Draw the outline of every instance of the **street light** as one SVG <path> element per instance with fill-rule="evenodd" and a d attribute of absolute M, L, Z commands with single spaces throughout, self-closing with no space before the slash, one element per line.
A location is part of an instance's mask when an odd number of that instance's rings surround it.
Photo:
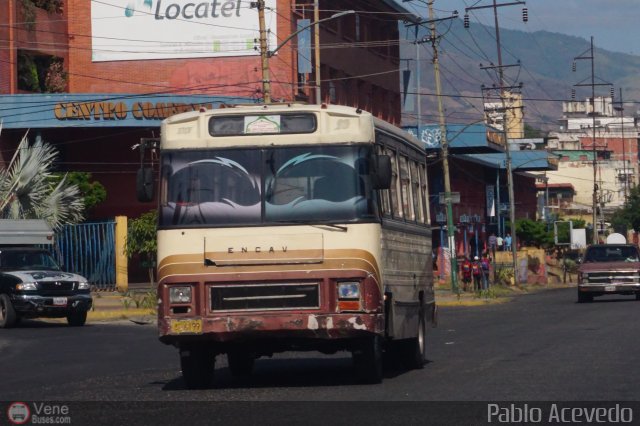
<path fill-rule="evenodd" d="M 273 50 L 267 50 L 266 41 L 266 31 L 264 21 L 264 2 L 259 2 L 261 45 L 262 66 L 263 88 L 264 102 L 270 104 L 271 100 L 270 69 L 269 71 L 268 59 L 270 58 L 288 42 L 294 37 L 303 31 L 322 22 L 334 19 L 346 15 L 355 13 L 355 10 L 349 10 L 336 13 L 326 18 L 315 21 L 299 29 L 291 34 L 286 38 Z M 316 50 L 319 49 L 319 46 L 315 46 Z"/>
<path fill-rule="evenodd" d="M 346 11 L 342 11 L 334 14 L 330 16 L 311 23 L 303 27 L 298 29 L 298 30 L 291 34 L 286 38 L 273 50 L 267 51 L 267 55 L 269 58 L 273 56 L 279 50 L 290 40 L 301 32 L 313 26 L 326 21 L 330 20 L 335 19 L 342 16 L 355 13 L 355 10 L 348 10 Z"/>

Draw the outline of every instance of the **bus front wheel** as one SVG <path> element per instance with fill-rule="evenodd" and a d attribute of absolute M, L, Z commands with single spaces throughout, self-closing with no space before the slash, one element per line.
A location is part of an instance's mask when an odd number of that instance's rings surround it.
<path fill-rule="evenodd" d="M 210 349 L 205 346 L 199 345 L 195 345 L 180 348 L 180 359 L 183 378 L 186 384 L 189 389 L 202 389 L 210 387 L 213 383 L 215 364 L 215 357 Z"/>
<path fill-rule="evenodd" d="M 358 380 L 363 383 L 376 384 L 381 382 L 383 377 L 383 359 L 382 338 L 378 334 L 374 336 L 362 339 L 356 346 L 352 352 L 355 371 Z"/>

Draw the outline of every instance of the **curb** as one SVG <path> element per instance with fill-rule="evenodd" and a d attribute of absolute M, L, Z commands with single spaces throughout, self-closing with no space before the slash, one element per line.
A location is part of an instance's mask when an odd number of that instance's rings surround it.
<path fill-rule="evenodd" d="M 471 300 L 465 300 L 465 298 L 461 298 L 460 300 L 445 300 L 439 301 L 436 297 L 436 303 L 438 307 L 471 307 L 484 306 L 496 304 L 501 304 L 509 302 L 513 297 L 499 297 L 497 298 L 484 299 L 482 298 L 475 298 Z"/>
<path fill-rule="evenodd" d="M 139 320 L 143 319 L 147 322 L 150 317 L 154 322 L 157 315 L 155 311 L 148 309 L 114 309 L 102 310 L 98 309 L 89 311 L 87 315 L 87 321 L 91 322 L 95 322 L 117 320 L 127 319 L 134 320 Z"/>
<path fill-rule="evenodd" d="M 544 291 L 575 287 L 577 285 L 570 283 L 569 284 L 540 286 L 534 285 L 521 288 L 511 288 L 511 294 L 502 295 L 492 298 L 485 298 L 477 297 L 473 294 L 469 293 L 464 293 L 459 297 L 452 293 L 446 292 L 438 297 L 437 290 L 435 298 L 436 302 L 439 307 L 468 307 L 485 306 L 495 304 L 501 304 L 509 302 L 515 298 L 523 295 L 539 293 Z"/>

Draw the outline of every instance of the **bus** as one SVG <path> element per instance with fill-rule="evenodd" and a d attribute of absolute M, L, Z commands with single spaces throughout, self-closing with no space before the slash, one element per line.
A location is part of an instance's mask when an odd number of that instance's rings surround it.
<path fill-rule="evenodd" d="M 383 352 L 393 351 L 393 358 L 408 368 L 421 368 L 425 362 L 427 329 L 435 324 L 437 311 L 434 297 L 426 156 L 419 141 L 406 132 L 356 108 L 334 105 L 264 104 L 227 106 L 223 108 L 182 113 L 162 121 L 159 154 L 157 256 L 159 341 L 178 347 L 183 377 L 188 388 L 204 388 L 213 385 L 216 356 L 226 354 L 231 373 L 236 376 L 250 375 L 256 358 L 286 351 L 352 352 L 356 377 L 362 382 L 377 383 L 383 379 Z M 153 194 L 153 177 L 145 167 L 138 172 L 138 198 L 146 202 Z"/>

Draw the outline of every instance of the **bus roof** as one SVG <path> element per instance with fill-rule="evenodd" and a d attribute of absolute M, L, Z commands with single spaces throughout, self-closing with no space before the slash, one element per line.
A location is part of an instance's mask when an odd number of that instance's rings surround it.
<path fill-rule="evenodd" d="M 378 119 L 368 112 L 357 108 L 339 105 L 287 103 L 288 104 L 253 104 L 229 105 L 219 108 L 181 113 L 163 120 L 161 130 L 161 145 L 163 149 L 199 149 L 217 147 L 236 147 L 241 146 L 254 147 L 273 144 L 273 137 L 277 135 L 277 145 L 293 145 L 301 143 L 301 133 L 275 133 L 247 134 L 228 136 L 212 136 L 209 132 L 209 121 L 211 117 L 241 115 L 275 115 L 289 113 L 311 113 L 317 116 L 317 129 L 310 133 L 304 133 L 304 143 L 372 143 L 375 139 L 374 127 L 390 135 L 394 135 L 407 141 L 418 149 L 423 147 L 416 138 L 404 130 Z"/>

